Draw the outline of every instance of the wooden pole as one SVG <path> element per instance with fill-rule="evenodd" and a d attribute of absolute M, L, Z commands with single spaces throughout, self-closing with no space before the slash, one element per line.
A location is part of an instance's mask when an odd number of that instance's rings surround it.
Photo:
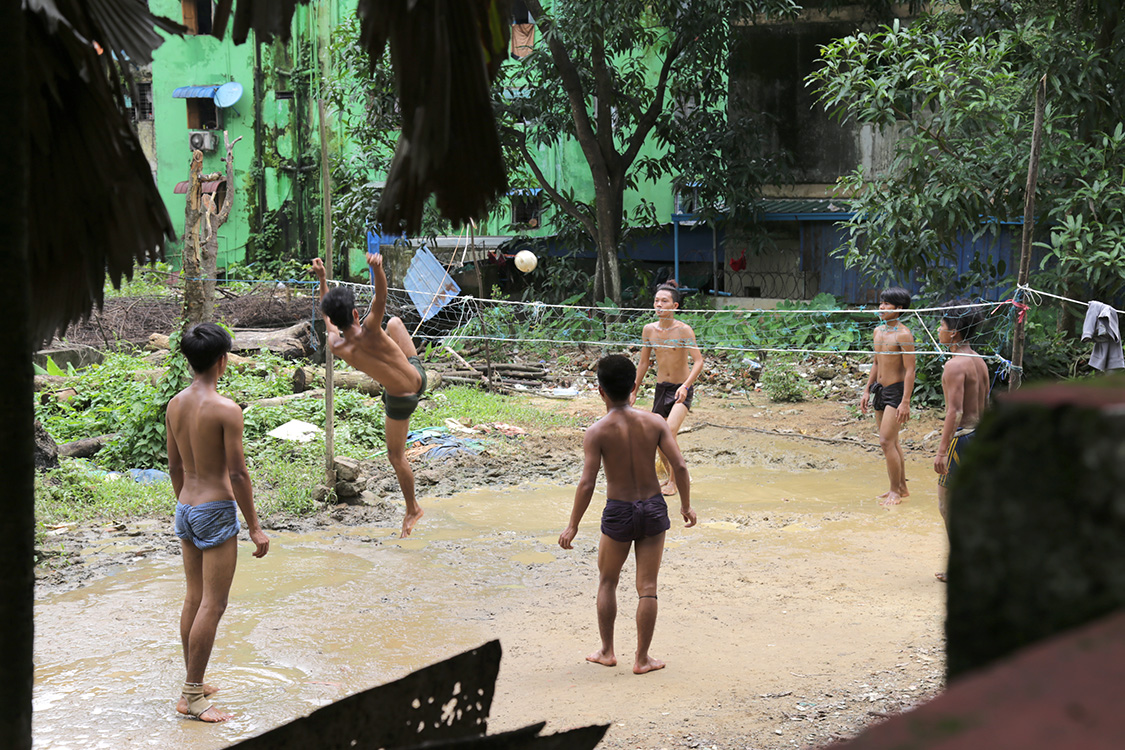
<path fill-rule="evenodd" d="M 1028 167 L 1021 244 L 1021 253 L 1018 280 L 1019 287 L 1026 286 L 1029 277 L 1032 241 L 1034 233 L 1034 213 L 1038 166 L 1040 157 L 1043 120 L 1045 115 L 1046 79 L 1044 74 L 1037 87 L 1031 149 Z M 1025 340 L 1025 315 L 1018 314 L 1014 330 L 1009 385 L 1009 391 L 1017 390 L 1022 383 L 1022 368 Z M 1018 302 L 1021 289 L 1017 288 L 1014 298 Z"/>
<path fill-rule="evenodd" d="M 333 279 L 333 247 L 331 205 L 331 196 L 327 136 L 325 127 L 326 109 L 323 98 L 318 98 L 319 130 L 321 150 L 321 170 L 323 209 L 323 226 L 326 273 L 328 279 Z M 330 490 L 335 487 L 334 450 L 334 403 L 333 354 L 327 343 L 327 334 L 325 344 L 325 427 L 326 469 L 325 480 Z"/>
<path fill-rule="evenodd" d="M 493 377 L 490 350 L 490 340 L 485 329 L 485 318 L 481 313 L 481 328 L 484 339 L 484 346 L 486 361 L 486 387 L 489 391 L 493 390 L 492 381 Z M 480 269 L 482 259 L 477 257 L 475 246 L 475 225 L 470 222 L 470 244 L 473 249 L 474 263 L 481 299 L 486 297 L 483 285 L 483 276 Z M 480 314 L 480 309 L 478 306 L 478 314 Z"/>

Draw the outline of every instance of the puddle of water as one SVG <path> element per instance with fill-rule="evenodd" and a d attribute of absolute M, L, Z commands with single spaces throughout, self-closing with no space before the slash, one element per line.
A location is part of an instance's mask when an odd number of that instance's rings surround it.
<path fill-rule="evenodd" d="M 183 594 L 183 575 L 178 560 L 142 560 L 80 590 L 46 597 L 36 604 L 34 747 L 42 749 L 145 747 L 203 750 L 228 746 L 352 693 L 388 681 L 496 637 L 493 612 L 504 602 L 529 596 L 539 571 L 574 553 L 558 550 L 557 537 L 569 514 L 575 489 L 556 485 L 527 485 L 515 488 L 479 489 L 423 504 L 427 513 L 411 539 L 396 540 L 397 528 L 345 527 L 273 535 L 270 555 L 257 561 L 243 543 L 229 607 L 221 624 L 206 679 L 221 687 L 217 703 L 240 718 L 212 727 L 178 717 L 172 710 L 184 673 L 177 621 Z M 698 528 L 683 530 L 676 499 L 670 502 L 673 524 L 666 547 L 670 550 L 708 540 L 732 540 L 783 532 L 792 555 L 810 547 L 846 552 L 850 544 L 875 544 L 882 525 L 933 530 L 937 495 L 921 461 L 910 462 L 907 473 L 922 487 L 909 502 L 888 512 L 872 499 L 886 479 L 881 457 L 858 457 L 849 467 L 822 471 L 786 471 L 780 468 L 693 467 L 693 500 L 702 520 Z M 576 545 L 596 544 L 602 494 L 600 490 L 582 525 Z"/>

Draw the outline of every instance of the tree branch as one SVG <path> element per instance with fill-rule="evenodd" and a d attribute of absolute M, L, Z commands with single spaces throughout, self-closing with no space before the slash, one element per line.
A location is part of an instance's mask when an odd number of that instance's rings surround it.
<path fill-rule="evenodd" d="M 678 35 L 671 44 L 662 63 L 657 83 L 654 89 L 653 98 L 644 114 L 639 118 L 628 145 L 621 159 L 622 171 L 628 170 L 646 141 L 649 133 L 654 126 L 663 108 L 665 93 L 669 76 L 673 66 L 686 47 L 686 40 L 682 35 Z"/>
<path fill-rule="evenodd" d="M 224 198 L 224 203 L 216 217 L 215 230 L 227 221 L 233 205 L 234 192 L 233 160 L 233 148 L 236 143 L 242 139 L 242 136 L 237 137 L 233 142 L 229 141 L 228 131 L 224 130 L 224 139 L 226 146 L 227 155 L 225 160 L 226 168 L 226 194 Z"/>
<path fill-rule="evenodd" d="M 581 205 L 568 199 L 549 182 L 527 148 L 526 139 L 526 134 L 516 128 L 504 127 L 505 132 L 514 138 L 517 147 L 525 162 L 529 167 L 542 187 L 557 205 L 583 225 L 592 238 L 596 237 L 596 226 L 588 211 L 583 210 Z"/>

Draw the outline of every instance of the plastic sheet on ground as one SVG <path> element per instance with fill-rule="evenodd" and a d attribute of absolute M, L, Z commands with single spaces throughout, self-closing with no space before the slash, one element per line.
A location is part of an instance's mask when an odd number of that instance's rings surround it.
<path fill-rule="evenodd" d="M 321 428 L 315 425 L 299 420 L 291 420 L 266 433 L 270 436 L 281 439 L 299 442 L 308 442 L 324 432 Z"/>
<path fill-rule="evenodd" d="M 410 459 L 421 457 L 432 458 L 442 458 L 462 453 L 470 455 L 477 455 L 482 447 L 481 443 L 475 440 L 457 437 L 450 434 L 448 428 L 442 427 L 436 427 L 409 432 L 407 438 L 407 454 Z"/>

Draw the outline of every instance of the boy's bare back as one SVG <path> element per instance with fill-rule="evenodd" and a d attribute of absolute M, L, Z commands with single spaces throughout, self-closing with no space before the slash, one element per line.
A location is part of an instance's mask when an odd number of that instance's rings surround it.
<path fill-rule="evenodd" d="M 365 320 L 359 330 L 353 325 L 349 336 L 343 336 L 332 326 L 328 336 L 328 343 L 335 357 L 342 359 L 356 369 L 365 373 L 381 384 L 390 395 L 403 396 L 417 393 L 422 385 L 417 371 L 408 361 L 406 355 L 380 325 L 367 326 Z"/>
<path fill-rule="evenodd" d="M 967 351 L 974 356 L 953 356 L 944 364 L 942 380 L 947 399 L 952 399 L 955 407 L 959 406 L 960 418 L 956 428 L 972 429 L 976 427 L 984 410 L 987 406 L 989 391 L 989 371 L 984 361 L 971 348 Z"/>
<path fill-rule="evenodd" d="M 584 445 L 586 464 L 596 472 L 599 465 L 603 466 L 606 479 L 606 491 L 609 498 L 629 502 L 650 498 L 661 493 L 653 458 L 658 446 L 665 448 L 674 441 L 668 424 L 660 415 L 630 407 L 619 407 L 610 410 L 606 415 L 587 430 Z"/>
<path fill-rule="evenodd" d="M 231 465 L 244 466 L 242 441 L 243 421 L 241 409 L 234 401 L 206 388 L 193 384 L 176 395 L 169 403 L 166 415 L 170 465 L 178 460 L 182 465 L 183 487 L 177 492 L 178 502 L 195 505 L 216 500 L 236 500 L 230 479 Z"/>

